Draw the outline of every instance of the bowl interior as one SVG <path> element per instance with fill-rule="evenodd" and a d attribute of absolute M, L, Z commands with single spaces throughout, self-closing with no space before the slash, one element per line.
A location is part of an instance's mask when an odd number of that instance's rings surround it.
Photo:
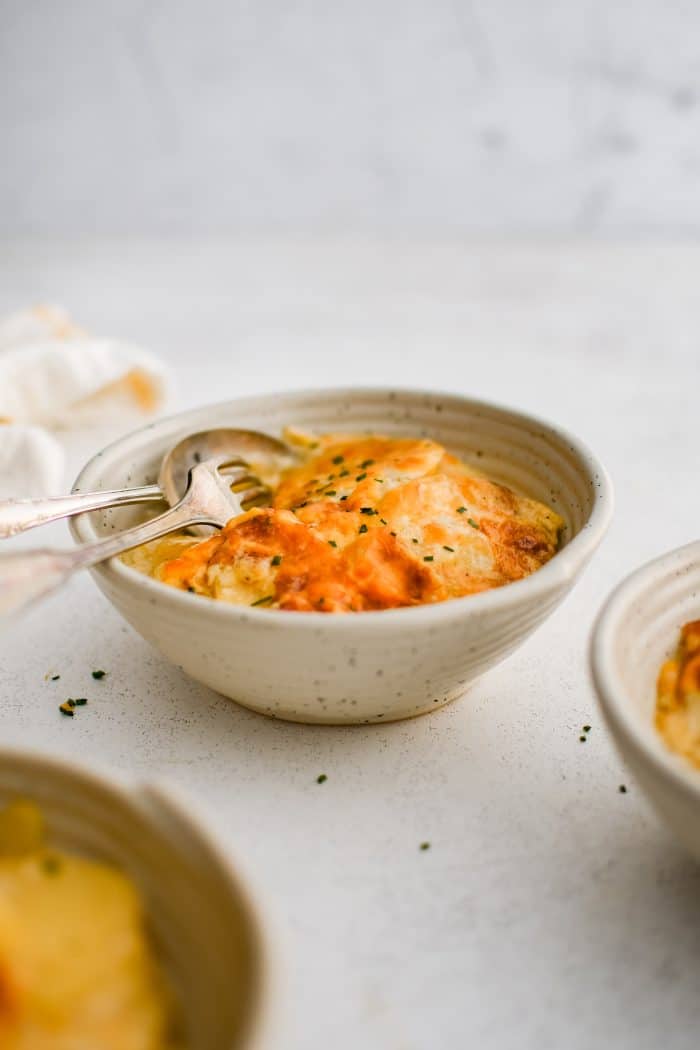
<path fill-rule="evenodd" d="M 381 432 L 394 435 L 416 435 L 433 438 L 493 479 L 547 503 L 562 516 L 567 526 L 562 541 L 568 545 L 589 524 L 600 489 L 607 489 L 607 479 L 587 451 L 567 435 L 531 417 L 462 397 L 385 390 L 304 392 L 242 399 L 187 412 L 145 428 L 115 443 L 88 464 L 76 482 L 76 490 L 103 489 L 155 482 L 163 455 L 183 435 L 205 427 L 230 426 L 259 429 L 278 438 L 286 424 L 317 431 Z M 74 533 L 82 542 L 127 526 L 156 513 L 153 505 L 93 513 L 73 520 Z"/>
<path fill-rule="evenodd" d="M 182 1022 L 189 1050 L 237 1050 L 249 1047 L 260 991 L 260 951 L 254 919 L 244 893 L 227 866 L 174 801 L 157 789 L 136 792 L 120 789 L 102 779 L 50 759 L 7 752 L 0 755 L 0 805 L 18 796 L 36 800 L 46 819 L 49 841 L 57 847 L 112 863 L 131 876 L 143 898 L 153 940 L 182 1012 Z"/>

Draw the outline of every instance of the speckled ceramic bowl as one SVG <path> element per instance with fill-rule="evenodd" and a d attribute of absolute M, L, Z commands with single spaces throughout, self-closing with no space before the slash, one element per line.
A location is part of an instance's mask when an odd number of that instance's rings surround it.
<path fill-rule="evenodd" d="M 251 893 L 236 866 L 222 853 L 171 789 L 154 784 L 126 785 L 109 776 L 37 753 L 1 748 L 0 753 L 0 806 L 18 796 L 36 801 L 45 816 L 51 845 L 113 863 L 133 879 L 143 898 L 156 949 L 171 980 L 180 1006 L 189 1050 L 273 1050 L 273 1028 L 278 1022 L 273 1013 L 269 938 Z"/>
<path fill-rule="evenodd" d="M 662 663 L 672 655 L 678 643 L 680 629 L 686 622 L 700 618 L 700 541 L 669 553 L 637 570 L 616 589 L 603 608 L 592 635 L 591 654 L 592 671 L 602 709 L 619 749 L 655 808 L 693 855 L 700 861 L 700 771 L 669 750 L 654 726 L 657 677 Z"/>
<path fill-rule="evenodd" d="M 528 578 L 492 591 L 437 604 L 382 611 L 336 615 L 242 608 L 167 587 L 115 561 L 93 570 L 100 588 L 142 636 L 193 677 L 249 707 L 272 716 L 304 722 L 331 723 L 386 722 L 427 712 L 462 694 L 468 684 L 513 651 L 564 597 L 603 537 L 612 512 L 611 486 L 602 465 L 575 438 L 535 418 L 468 398 L 406 391 L 336 389 L 248 398 L 197 409 L 143 428 L 110 446 L 89 462 L 76 481 L 75 490 L 106 489 L 154 481 L 163 455 L 182 435 L 208 427 L 234 426 L 258 429 L 278 436 L 286 424 L 319 430 L 378 431 L 391 434 L 430 436 L 495 479 L 552 505 L 566 521 L 565 546 L 546 566 Z M 74 518 L 73 535 L 82 543 L 131 523 L 145 512 L 130 508 Z"/>

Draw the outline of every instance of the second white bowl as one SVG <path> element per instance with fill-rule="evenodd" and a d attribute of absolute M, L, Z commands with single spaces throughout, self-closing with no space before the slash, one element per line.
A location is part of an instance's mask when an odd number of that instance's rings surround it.
<path fill-rule="evenodd" d="M 677 648 L 681 626 L 700 617 L 700 541 L 667 554 L 640 568 L 623 581 L 607 601 L 593 631 L 591 647 L 591 668 L 602 709 L 619 749 L 655 808 L 693 855 L 700 860 L 700 771 L 692 767 L 688 761 L 670 751 L 654 725 L 657 677 L 662 664 Z"/>

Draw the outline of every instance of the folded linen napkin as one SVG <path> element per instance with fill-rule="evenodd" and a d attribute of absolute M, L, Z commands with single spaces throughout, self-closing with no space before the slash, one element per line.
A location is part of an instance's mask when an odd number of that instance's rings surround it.
<path fill-rule="evenodd" d="M 167 397 L 169 385 L 167 371 L 157 358 L 131 343 L 95 338 L 78 327 L 61 307 L 41 306 L 11 315 L 0 323 L 0 498 L 48 494 L 59 490 L 63 479 L 64 455 L 60 442 L 41 427 L 59 428 L 129 422 L 132 417 L 149 414 L 160 408 Z"/>

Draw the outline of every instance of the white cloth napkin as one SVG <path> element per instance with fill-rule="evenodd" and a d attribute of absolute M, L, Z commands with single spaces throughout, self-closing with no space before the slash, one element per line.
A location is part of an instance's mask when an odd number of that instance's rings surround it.
<path fill-rule="evenodd" d="M 64 455 L 60 442 L 44 428 L 64 428 L 114 422 L 127 423 L 134 417 L 147 415 L 161 408 L 169 392 L 168 372 L 158 359 L 134 344 L 96 338 L 79 328 L 61 307 L 40 306 L 0 319 L 0 498 L 48 494 L 58 491 L 63 483 Z"/>

